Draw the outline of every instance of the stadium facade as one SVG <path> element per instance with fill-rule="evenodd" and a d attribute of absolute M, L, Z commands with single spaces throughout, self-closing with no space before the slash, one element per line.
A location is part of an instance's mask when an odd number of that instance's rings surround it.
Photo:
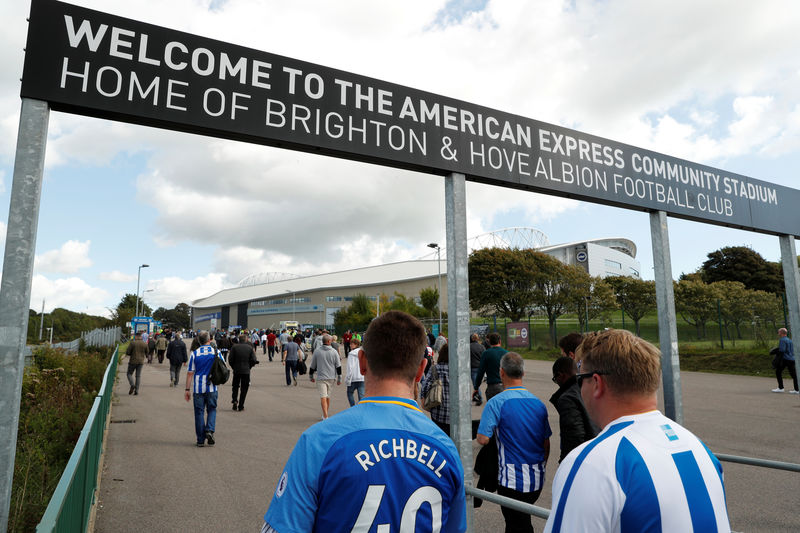
<path fill-rule="evenodd" d="M 443 254 L 440 265 L 436 259 L 424 259 L 400 262 L 317 275 L 252 284 L 226 289 L 192 303 L 193 329 L 228 328 L 234 326 L 245 328 L 278 328 L 283 321 L 296 321 L 301 324 L 332 325 L 334 313 L 350 304 L 354 295 L 363 294 L 375 302 L 384 294 L 392 301 L 396 293 L 419 302 L 420 290 L 427 288 L 439 288 L 439 269 L 441 265 L 441 301 L 443 311 L 447 312 L 447 286 L 446 259 Z M 584 268 L 591 276 L 625 275 L 640 278 L 640 265 L 636 258 L 636 246 L 632 241 L 622 238 L 603 238 L 557 245 L 537 246 L 539 250 L 555 257 L 564 263 Z"/>

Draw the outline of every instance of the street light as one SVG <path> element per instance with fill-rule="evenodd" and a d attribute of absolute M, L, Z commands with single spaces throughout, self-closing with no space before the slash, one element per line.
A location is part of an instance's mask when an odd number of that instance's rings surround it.
<path fill-rule="evenodd" d="M 149 267 L 149 265 L 147 264 L 143 264 L 138 267 L 137 280 L 136 302 L 136 306 L 135 313 L 137 317 L 139 313 L 139 299 L 140 279 L 141 269 Z"/>
<path fill-rule="evenodd" d="M 144 300 L 144 294 L 148 293 L 149 292 L 154 292 L 154 289 L 147 289 L 143 291 L 142 290 L 141 305 L 141 312 L 143 315 L 145 311 L 144 310 L 145 305 Z"/>
<path fill-rule="evenodd" d="M 440 261 L 441 247 L 436 243 L 429 243 L 427 246 L 430 248 L 436 249 L 437 255 L 438 277 L 438 300 L 437 305 L 439 309 L 439 334 L 442 335 L 442 322 L 441 299 L 441 294 L 442 290 L 441 285 L 441 265 Z"/>

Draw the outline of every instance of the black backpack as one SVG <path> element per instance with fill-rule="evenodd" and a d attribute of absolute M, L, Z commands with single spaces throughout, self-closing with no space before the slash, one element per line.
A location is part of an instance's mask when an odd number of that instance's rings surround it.
<path fill-rule="evenodd" d="M 230 376 L 230 370 L 227 366 L 223 358 L 216 353 L 209 375 L 209 379 L 211 383 L 217 386 L 222 385 L 227 382 Z"/>

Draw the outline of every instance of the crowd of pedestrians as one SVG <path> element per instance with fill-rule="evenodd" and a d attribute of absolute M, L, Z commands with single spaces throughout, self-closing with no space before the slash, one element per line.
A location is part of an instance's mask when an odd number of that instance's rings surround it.
<path fill-rule="evenodd" d="M 185 399 L 194 406 L 196 447 L 215 445 L 219 387 L 210 380 L 215 357 L 225 360 L 232 371 L 232 410 L 243 412 L 249 388 L 251 369 L 259 363 L 258 353 L 284 365 L 286 387 L 295 387 L 305 371 L 319 393 L 322 421 L 303 433 L 278 481 L 261 532 L 357 530 L 369 531 L 374 524 L 390 524 L 399 531 L 465 531 L 464 476 L 451 434 L 449 346 L 445 336 L 435 336 L 410 315 L 392 310 L 375 319 L 364 335 L 348 331 L 340 339 L 324 329 L 311 332 L 260 330 L 233 332 L 197 332 L 188 354 L 181 333 L 154 336 L 158 361 L 166 357 L 170 364 L 170 388 L 178 384 L 182 365 L 187 365 Z M 545 531 L 729 531 L 721 464 L 693 434 L 657 411 L 656 393 L 660 382 L 660 354 L 654 346 L 622 329 L 584 335 L 571 333 L 560 340 L 561 356 L 553 363 L 550 401 L 558 414 L 559 446 L 557 471 L 548 468 L 552 434 L 546 404 L 523 385 L 525 361 L 519 354 L 505 350 L 497 333 L 470 336 L 470 363 L 474 405 L 483 407 L 475 439 L 480 448 L 474 467 L 479 488 L 531 504 L 538 500 L 548 475 L 553 477 L 553 500 Z M 130 394 L 138 394 L 142 366 L 151 349 L 139 333 L 128 347 Z M 501 506 L 507 532 L 532 532 L 531 515 Z M 331 402 L 343 383 L 350 408 L 332 417 Z M 441 388 L 441 397 L 426 417 L 420 406 L 433 388 Z"/>

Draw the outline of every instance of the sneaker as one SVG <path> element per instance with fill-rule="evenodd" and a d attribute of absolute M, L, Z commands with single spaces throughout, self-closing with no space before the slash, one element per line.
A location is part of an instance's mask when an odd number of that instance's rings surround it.
<path fill-rule="evenodd" d="M 197 447 L 204 447 L 204 443 L 202 442 L 198 442 L 194 445 Z"/>
<path fill-rule="evenodd" d="M 169 387 L 172 388 L 175 386 L 174 383 L 170 382 L 170 383 Z"/>
<path fill-rule="evenodd" d="M 232 407 L 233 411 L 236 411 L 237 409 L 237 402 L 235 401 L 232 402 Z"/>
<path fill-rule="evenodd" d="M 242 405 L 241 404 L 238 408 L 239 413 L 240 412 L 244 410 L 244 406 Z"/>
<path fill-rule="evenodd" d="M 129 395 L 133 394 L 135 390 L 135 386 L 131 386 L 129 390 Z"/>
<path fill-rule="evenodd" d="M 136 391 L 135 390 L 134 395 L 138 395 L 138 391 Z"/>
<path fill-rule="evenodd" d="M 800 394 L 800 391 L 796 390 L 790 390 L 789 393 L 792 394 Z"/>
<path fill-rule="evenodd" d="M 297 386 L 298 385 L 297 378 L 293 376 L 293 382 L 294 386 Z"/>
<path fill-rule="evenodd" d="M 209 431 L 210 432 L 206 432 L 206 440 L 209 446 L 214 446 L 215 444 L 214 433 Z"/>
<path fill-rule="evenodd" d="M 783 393 L 784 391 L 784 389 L 782 388 L 775 388 L 777 389 L 772 389 L 772 391 L 770 392 L 777 393 Z"/>

